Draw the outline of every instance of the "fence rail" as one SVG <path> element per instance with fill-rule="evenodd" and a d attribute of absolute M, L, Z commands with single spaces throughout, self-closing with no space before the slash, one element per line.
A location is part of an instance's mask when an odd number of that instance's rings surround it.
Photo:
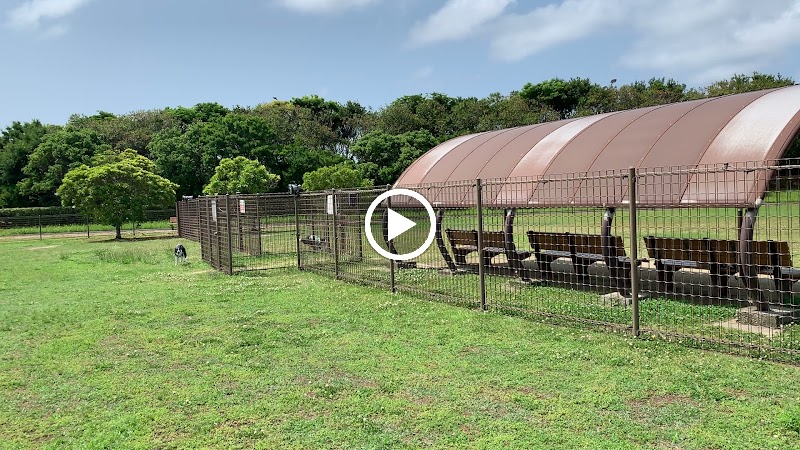
<path fill-rule="evenodd" d="M 34 236 L 40 239 L 47 235 L 85 235 L 89 237 L 93 234 L 110 232 L 115 229 L 111 226 L 98 223 L 90 217 L 80 214 L 47 214 L 35 213 L 30 215 L 12 216 L 0 216 L 0 236 Z M 175 226 L 169 219 L 175 215 L 176 209 L 170 208 L 168 209 L 148 210 L 144 211 L 144 220 L 137 223 L 128 223 L 123 226 L 123 231 L 129 231 L 134 234 L 138 231 L 149 230 L 157 230 L 161 231 L 172 230 Z"/>
<path fill-rule="evenodd" d="M 368 206 L 388 187 L 303 193 L 297 197 L 281 194 L 206 197 L 177 204 L 180 236 L 200 241 L 204 260 L 225 273 L 296 267 L 340 279 L 364 283 L 440 301 L 546 321 L 621 330 L 647 338 L 677 339 L 700 347 L 800 363 L 800 290 L 795 286 L 800 277 L 800 175 L 796 165 L 743 163 L 739 165 L 612 171 L 602 173 L 550 176 L 546 179 L 480 180 L 437 185 L 403 187 L 423 194 L 436 208 L 435 241 L 424 253 L 409 261 L 387 260 L 369 245 L 366 235 L 370 232 L 381 249 L 397 254 L 408 253 L 426 239 L 427 227 L 417 226 L 389 241 L 386 222 L 389 208 L 418 223 L 426 221 L 427 212 L 408 198 L 393 198 L 378 205 L 369 224 L 364 222 Z M 753 190 L 760 183 L 767 191 Z"/>

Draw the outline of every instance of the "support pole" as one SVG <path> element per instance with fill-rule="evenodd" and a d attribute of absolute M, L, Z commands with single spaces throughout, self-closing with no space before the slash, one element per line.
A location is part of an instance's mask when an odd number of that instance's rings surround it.
<path fill-rule="evenodd" d="M 759 199 L 754 208 L 747 208 L 744 213 L 742 224 L 739 237 L 739 251 L 737 256 L 739 265 L 739 273 L 746 287 L 749 301 L 759 311 L 769 311 L 769 305 L 765 298 L 760 288 L 758 278 L 758 267 L 752 263 L 752 244 L 755 226 L 759 208 L 761 203 Z"/>
<path fill-rule="evenodd" d="M 629 221 L 631 253 L 630 251 L 631 267 L 630 277 L 631 285 L 632 318 L 633 334 L 637 338 L 640 334 L 639 307 L 639 270 L 637 262 L 638 258 L 638 238 L 637 215 L 637 176 L 635 167 L 630 167 L 629 172 L 629 187 L 628 191 L 629 205 Z"/>
<path fill-rule="evenodd" d="M 442 232 L 442 228 L 443 218 L 445 213 L 445 209 L 439 209 L 436 214 L 435 233 L 435 240 L 438 248 L 447 266 L 451 273 L 457 273 L 457 267 L 446 247 Z"/>
<path fill-rule="evenodd" d="M 41 215 L 41 211 L 38 211 L 38 218 L 39 236 L 39 237 L 41 241 L 43 237 L 42 234 L 42 226 Z"/>
<path fill-rule="evenodd" d="M 476 179 L 476 201 L 477 229 L 477 240 L 479 259 L 479 274 L 480 296 L 480 306 L 482 311 L 487 311 L 486 299 L 485 276 L 485 266 L 483 254 L 484 250 L 483 239 L 483 230 L 482 197 L 482 184 L 481 179 Z"/>

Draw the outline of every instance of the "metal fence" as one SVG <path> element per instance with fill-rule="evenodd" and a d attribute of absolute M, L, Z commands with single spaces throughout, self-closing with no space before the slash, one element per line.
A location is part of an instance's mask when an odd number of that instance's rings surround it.
<path fill-rule="evenodd" d="M 111 233 L 115 230 L 112 226 L 98 223 L 90 217 L 80 214 L 43 214 L 39 211 L 31 210 L 31 214 L 16 216 L 0 216 L 0 237 L 36 237 L 40 239 L 49 235 L 91 236 Z M 175 208 L 148 210 L 144 211 L 144 220 L 137 223 L 128 223 L 123 226 L 123 232 L 134 235 L 138 232 L 158 232 L 162 235 L 168 231 L 173 231 L 176 225 L 169 219 L 175 215 Z"/>
<path fill-rule="evenodd" d="M 405 187 L 425 195 L 436 211 L 434 244 L 411 261 L 388 260 L 379 255 L 367 241 L 364 219 L 371 202 L 388 188 L 303 193 L 297 197 L 280 194 L 208 197 L 178 203 L 181 236 L 200 240 L 204 259 L 225 273 L 292 267 L 450 303 L 555 323 L 597 327 L 648 338 L 677 340 L 694 346 L 800 363 L 800 327 L 794 323 L 798 318 L 800 267 L 792 258 L 800 258 L 800 165 L 758 163 L 749 164 L 614 171 L 523 179 L 482 180 L 436 185 Z M 393 197 L 377 206 L 369 227 L 379 247 L 397 254 L 406 253 L 426 240 L 427 226 L 417 226 L 392 240 L 387 239 L 388 208 L 419 223 L 426 223 L 427 212 L 407 199 Z"/>

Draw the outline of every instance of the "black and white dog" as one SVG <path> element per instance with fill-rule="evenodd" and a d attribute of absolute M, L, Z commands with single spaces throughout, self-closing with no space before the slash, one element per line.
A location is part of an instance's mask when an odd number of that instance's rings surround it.
<path fill-rule="evenodd" d="M 178 244 L 175 248 L 174 252 L 175 258 L 175 262 L 176 266 L 179 262 L 186 262 L 187 257 L 187 253 L 185 248 L 182 244 Z"/>

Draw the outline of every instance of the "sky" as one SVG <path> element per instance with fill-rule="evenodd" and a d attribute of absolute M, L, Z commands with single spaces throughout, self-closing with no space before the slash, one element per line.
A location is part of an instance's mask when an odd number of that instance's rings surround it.
<path fill-rule="evenodd" d="M 230 108 L 314 94 L 341 102 L 353 100 L 377 110 L 403 95 L 438 92 L 453 96 L 482 97 L 494 92 L 506 94 L 530 82 L 535 83 L 555 77 L 583 77 L 604 85 L 616 78 L 618 84 L 658 77 L 672 78 L 696 88 L 738 73 L 780 73 L 800 81 L 800 0 L 268 0 L 0 0 L 0 127 L 36 118 L 46 123 L 64 124 L 72 114 L 90 115 L 100 111 L 122 114 L 133 111 L 217 102 Z"/>

